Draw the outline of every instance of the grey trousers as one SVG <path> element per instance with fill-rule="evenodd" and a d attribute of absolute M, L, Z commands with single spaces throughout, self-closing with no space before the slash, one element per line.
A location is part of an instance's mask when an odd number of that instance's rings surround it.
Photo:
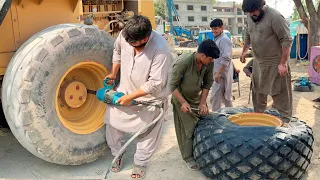
<path fill-rule="evenodd" d="M 226 99 L 224 93 L 225 95 L 225 83 L 226 83 L 224 78 L 222 76 L 219 83 L 214 83 L 212 90 L 214 90 L 215 93 L 211 94 L 210 102 L 212 106 L 212 111 L 216 111 L 220 109 L 221 109 L 223 103 L 225 106 L 226 107 L 233 107 L 232 100 L 228 100 Z M 232 92 L 233 91 L 229 92 L 232 93 Z M 232 95 L 231 96 L 232 98 Z"/>
<path fill-rule="evenodd" d="M 287 122 L 287 123 L 290 122 L 292 115 L 292 95 L 291 84 L 287 85 L 290 86 L 288 89 L 284 88 L 282 89 L 280 94 L 272 96 L 273 102 L 272 107 L 277 110 L 279 111 L 282 121 Z M 256 112 L 262 113 L 265 111 L 267 104 L 267 95 L 257 93 L 255 89 L 253 89 L 252 92 L 252 99 L 255 113 Z"/>
<path fill-rule="evenodd" d="M 151 157 L 156 149 L 157 145 L 159 144 L 162 126 L 163 121 L 159 121 L 153 128 L 152 130 L 148 131 L 147 130 L 147 134 L 143 134 L 143 136 L 138 137 L 137 140 L 137 145 L 136 152 L 134 156 L 134 164 L 142 166 L 146 166 L 149 161 L 150 161 Z M 106 139 L 109 147 L 110 147 L 112 155 L 115 157 L 120 150 L 122 146 L 122 141 L 124 134 L 124 132 L 118 130 L 107 124 L 106 125 Z"/>

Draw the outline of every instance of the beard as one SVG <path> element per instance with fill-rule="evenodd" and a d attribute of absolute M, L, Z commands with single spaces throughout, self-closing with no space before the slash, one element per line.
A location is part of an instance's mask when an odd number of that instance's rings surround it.
<path fill-rule="evenodd" d="M 135 48 L 139 48 L 137 49 L 145 47 L 147 43 L 148 42 L 141 44 L 138 46 L 132 46 Z"/>
<path fill-rule="evenodd" d="M 265 14 L 264 10 L 260 10 L 260 15 L 259 16 L 253 15 L 255 16 L 251 16 L 251 17 L 254 23 L 255 22 L 260 22 L 262 18 L 263 18 Z"/>

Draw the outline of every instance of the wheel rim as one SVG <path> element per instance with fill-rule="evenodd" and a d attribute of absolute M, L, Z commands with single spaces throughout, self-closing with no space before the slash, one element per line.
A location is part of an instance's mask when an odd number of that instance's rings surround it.
<path fill-rule="evenodd" d="M 242 114 L 237 114 L 229 116 L 228 119 L 232 122 L 239 125 L 244 126 L 269 126 L 280 127 L 283 125 L 283 121 L 280 119 L 278 117 L 267 114 L 261 113 L 240 113 Z"/>
<path fill-rule="evenodd" d="M 103 79 L 108 72 L 104 66 L 100 64 L 93 62 L 88 61 L 79 63 L 71 67 L 63 76 L 60 81 L 56 91 L 56 96 L 55 100 L 56 104 L 56 110 L 59 118 L 62 124 L 68 129 L 73 132 L 77 134 L 88 134 L 94 132 L 103 126 L 103 122 L 104 116 L 106 109 L 106 105 L 98 100 L 95 95 L 87 93 L 87 89 L 93 90 L 97 90 L 102 87 L 102 83 Z"/>

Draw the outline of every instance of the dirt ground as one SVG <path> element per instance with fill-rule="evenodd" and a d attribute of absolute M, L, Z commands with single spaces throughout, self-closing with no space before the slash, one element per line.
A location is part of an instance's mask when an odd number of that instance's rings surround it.
<path fill-rule="evenodd" d="M 22 147 L 12 134 L 9 129 L 0 128 L 0 178 L 9 178 L 54 179 L 64 178 L 81 179 L 99 179 L 103 178 L 107 168 L 112 159 L 108 148 L 105 155 L 98 160 L 89 164 L 78 166 L 64 166 L 48 163 L 34 156 Z M 176 139 L 171 108 L 167 115 L 163 130 L 160 144 L 147 169 L 146 179 L 159 180 L 187 180 L 196 179 L 201 180 L 207 179 L 199 172 L 194 172 L 187 169 L 181 157 Z M 306 175 L 306 179 L 311 180 L 319 179 L 320 173 L 320 142 L 319 138 L 320 132 L 320 110 L 313 108 L 314 103 L 311 100 L 320 96 L 320 87 L 317 87 L 315 92 L 309 93 L 305 93 L 293 92 L 294 105 L 293 114 L 300 119 L 305 121 L 313 128 L 315 140 L 314 145 L 314 150 L 311 164 Z M 249 88 L 250 79 L 246 77 L 242 72 L 240 78 L 240 90 L 241 96 L 239 97 L 237 89 L 237 84 L 234 84 L 234 95 L 235 97 L 234 106 L 252 106 L 252 104 L 248 104 Z M 135 150 L 135 144 L 131 144 L 125 155 L 123 172 L 117 173 L 110 173 L 109 179 L 130 179 L 130 176 L 133 163 L 133 158 Z M 308 63 L 297 63 L 296 60 L 291 60 L 292 74 L 293 79 L 303 76 L 307 76 L 308 68 Z M 237 68 L 241 69 L 245 66 L 240 63 L 238 59 L 234 59 L 234 63 Z M 271 105 L 271 98 L 268 104 Z"/>

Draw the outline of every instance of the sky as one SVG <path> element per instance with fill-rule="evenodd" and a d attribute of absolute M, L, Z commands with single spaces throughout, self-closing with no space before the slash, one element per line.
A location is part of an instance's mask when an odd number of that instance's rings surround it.
<path fill-rule="evenodd" d="M 276 9 L 286 18 L 287 18 L 292 15 L 293 9 L 294 5 L 295 6 L 293 1 L 291 0 L 266 0 L 266 4 L 271 7 L 275 8 L 275 2 L 278 2 L 277 5 Z M 220 1 L 236 1 L 238 3 L 242 3 L 242 0 L 217 0 Z"/>

